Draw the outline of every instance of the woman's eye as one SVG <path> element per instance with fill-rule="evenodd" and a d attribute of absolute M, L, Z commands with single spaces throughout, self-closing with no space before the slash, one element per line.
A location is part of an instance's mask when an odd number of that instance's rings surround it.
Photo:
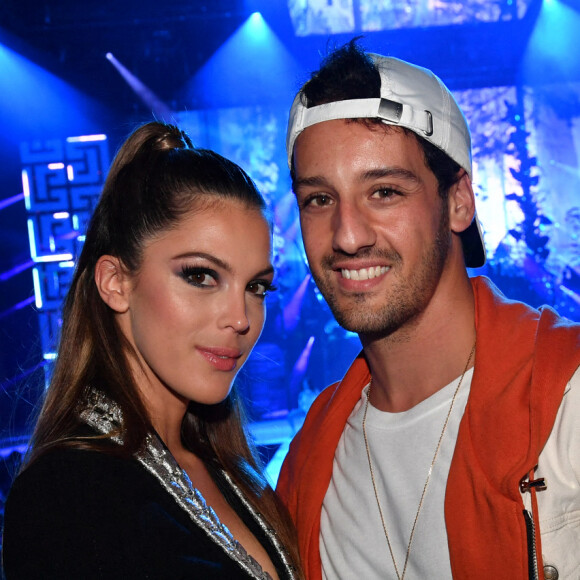
<path fill-rule="evenodd" d="M 276 290 L 272 283 L 264 280 L 257 280 L 259 281 L 254 281 L 247 285 L 247 289 L 250 293 L 260 297 L 265 297 L 267 293 Z"/>
<path fill-rule="evenodd" d="M 181 276 L 190 284 L 199 287 L 211 287 L 217 285 L 217 274 L 212 270 L 204 268 L 197 268 L 185 267 L 182 269 Z"/>

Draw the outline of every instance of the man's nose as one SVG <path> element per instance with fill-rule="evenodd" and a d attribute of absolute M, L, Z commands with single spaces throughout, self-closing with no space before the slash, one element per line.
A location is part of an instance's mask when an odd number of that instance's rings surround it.
<path fill-rule="evenodd" d="M 376 239 L 376 235 L 373 227 L 365 213 L 356 204 L 344 201 L 340 201 L 333 217 L 333 249 L 348 254 L 353 255 L 363 248 L 374 245 Z"/>

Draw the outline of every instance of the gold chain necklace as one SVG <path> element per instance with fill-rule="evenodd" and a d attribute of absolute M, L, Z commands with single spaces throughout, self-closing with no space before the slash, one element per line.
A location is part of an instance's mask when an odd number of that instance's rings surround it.
<path fill-rule="evenodd" d="M 416 526 L 433 470 L 441 445 L 456 398 L 475 351 L 476 344 L 474 343 L 459 381 L 452 398 L 449 410 L 447 414 L 427 476 L 419 502 L 412 528 L 407 548 L 405 560 L 402 574 L 400 574 L 398 569 L 385 522 L 383 513 L 379 499 L 370 452 L 366 429 L 366 421 L 372 382 L 372 377 L 369 385 L 366 400 L 362 424 L 363 433 L 369 467 L 373 488 L 384 532 L 393 564 L 398 580 L 403 580 L 406 572 Z"/>

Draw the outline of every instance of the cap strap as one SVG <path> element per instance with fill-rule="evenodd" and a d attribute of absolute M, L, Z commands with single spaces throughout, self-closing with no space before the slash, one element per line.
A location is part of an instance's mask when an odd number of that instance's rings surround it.
<path fill-rule="evenodd" d="M 303 108 L 302 112 L 301 127 L 295 127 L 299 132 L 312 125 L 322 122 L 331 120 L 355 118 L 374 118 L 381 119 L 390 124 L 401 124 L 406 127 L 419 130 L 429 137 L 433 132 L 432 114 L 428 111 L 413 111 L 411 107 L 385 98 L 374 98 L 372 99 L 358 99 L 339 101 L 323 104 L 310 108 Z"/>

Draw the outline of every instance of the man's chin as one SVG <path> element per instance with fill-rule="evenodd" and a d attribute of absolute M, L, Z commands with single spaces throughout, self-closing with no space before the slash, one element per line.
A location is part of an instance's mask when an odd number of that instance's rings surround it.
<path fill-rule="evenodd" d="M 362 316 L 360 311 L 355 312 L 346 312 L 343 310 L 333 310 L 331 306 L 331 310 L 336 320 L 341 327 L 350 332 L 358 334 L 363 334 L 371 332 L 376 332 L 381 330 L 381 326 L 377 324 L 376 320 L 367 315 Z"/>

